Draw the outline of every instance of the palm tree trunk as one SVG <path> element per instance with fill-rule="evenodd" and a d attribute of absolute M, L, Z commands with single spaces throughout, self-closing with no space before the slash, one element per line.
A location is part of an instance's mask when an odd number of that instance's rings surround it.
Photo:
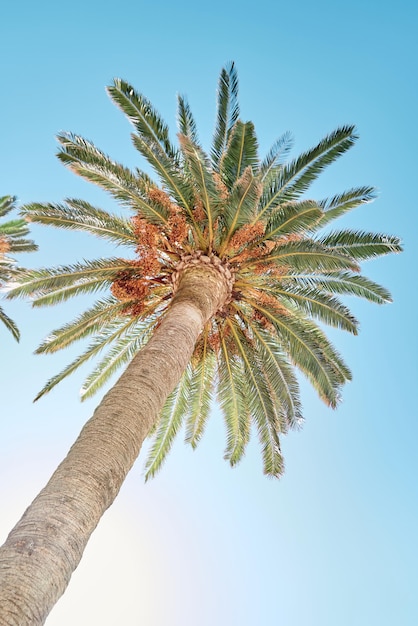
<path fill-rule="evenodd" d="M 182 274 L 177 291 L 161 324 L 147 344 L 135 357 L 112 389 L 107 393 L 65 458 L 46 485 L 26 511 L 0 549 L 0 626 L 34 626 L 43 624 L 53 606 L 66 589 L 72 574 L 79 562 L 88 540 L 104 512 L 113 502 L 147 435 L 154 424 L 169 393 L 174 389 L 191 357 L 196 341 L 205 323 L 222 305 L 228 293 L 228 286 L 222 274 L 213 265 L 188 267 Z"/>

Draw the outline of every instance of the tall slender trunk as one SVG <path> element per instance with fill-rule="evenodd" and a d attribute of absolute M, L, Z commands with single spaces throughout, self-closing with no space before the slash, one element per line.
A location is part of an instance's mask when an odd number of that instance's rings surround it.
<path fill-rule="evenodd" d="M 104 512 L 113 502 L 126 476 L 138 455 L 143 442 L 155 422 L 168 395 L 176 386 L 191 356 L 197 339 L 206 321 L 221 307 L 227 296 L 228 288 L 224 277 L 212 264 L 186 268 L 181 275 L 177 291 L 163 321 L 147 344 L 135 357 L 115 385 L 105 396 L 91 418 L 84 427 L 65 459 L 10 533 L 5 543 L 0 549 L 0 626 L 34 626 L 43 624 L 53 606 L 66 589 L 72 574 L 79 562 L 88 540 Z"/>

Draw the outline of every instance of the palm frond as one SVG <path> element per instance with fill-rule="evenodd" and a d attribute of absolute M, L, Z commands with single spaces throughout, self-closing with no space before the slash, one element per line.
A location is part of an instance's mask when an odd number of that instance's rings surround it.
<path fill-rule="evenodd" d="M 16 203 L 17 199 L 16 196 L 7 195 L 5 196 L 0 197 L 0 217 L 3 217 L 15 208 L 16 208 Z"/>
<path fill-rule="evenodd" d="M 221 255 L 225 252 L 234 233 L 242 226 L 248 222 L 253 214 L 261 192 L 261 186 L 258 178 L 254 177 L 251 167 L 247 166 L 239 180 L 237 180 L 233 187 L 229 197 L 224 206 L 222 217 L 225 227 L 225 235 L 218 253 Z"/>
<path fill-rule="evenodd" d="M 279 165 L 281 165 L 289 153 L 293 143 L 291 134 L 287 132 L 280 137 L 273 145 L 266 156 L 260 164 L 259 173 L 261 179 L 267 186 L 269 183 L 269 179 Z"/>
<path fill-rule="evenodd" d="M 76 230 L 88 232 L 98 237 L 104 238 L 118 245 L 136 246 L 137 244 L 130 221 L 120 217 L 113 215 L 94 206 L 85 201 L 77 199 L 66 199 L 65 204 L 58 204 L 50 203 L 46 204 L 36 203 L 28 204 L 22 207 L 22 212 L 30 221 L 68 230 Z"/>
<path fill-rule="evenodd" d="M 116 341 L 119 337 L 125 333 L 137 323 L 136 319 L 124 318 L 109 323 L 92 342 L 85 351 L 67 366 L 58 374 L 51 378 L 47 382 L 33 400 L 36 401 L 49 392 L 59 383 L 79 368 L 86 362 L 98 354 L 108 345 Z"/>
<path fill-rule="evenodd" d="M 193 190 L 186 176 L 181 172 L 173 161 L 161 150 L 157 144 L 149 139 L 133 133 L 132 140 L 134 145 L 146 159 L 160 177 L 163 183 L 175 200 L 177 204 L 184 208 L 189 218 L 193 221 L 194 219 L 192 211 L 193 203 Z"/>
<path fill-rule="evenodd" d="M 356 260 L 361 261 L 375 257 L 391 253 L 398 253 L 402 251 L 401 243 L 399 237 L 361 231 L 347 230 L 341 231 L 334 231 L 320 238 L 319 241 L 322 245 L 347 255 Z"/>
<path fill-rule="evenodd" d="M 246 395 L 243 388 L 244 374 L 242 365 L 242 361 L 235 356 L 230 354 L 226 344 L 225 337 L 221 334 L 221 349 L 218 356 L 218 377 L 217 398 L 225 421 L 227 432 L 227 446 L 225 451 L 224 458 L 228 460 L 232 466 L 238 463 L 242 457 L 249 439 L 250 431 L 250 413 L 249 413 Z"/>
<path fill-rule="evenodd" d="M 237 180 L 242 176 L 245 169 L 250 166 L 255 174 L 259 166 L 258 155 L 258 144 L 253 123 L 249 122 L 245 123 L 237 121 L 233 128 L 225 151 L 220 162 L 220 173 L 222 180 L 226 185 L 228 189 L 232 189 Z"/>
<path fill-rule="evenodd" d="M 148 139 L 159 146 L 166 156 L 172 159 L 176 159 L 176 151 L 170 141 L 168 127 L 161 117 L 155 109 L 150 101 L 137 91 L 127 82 L 119 78 L 115 78 L 112 85 L 107 88 L 107 92 L 115 104 L 119 107 L 136 129 L 141 137 Z"/>
<path fill-rule="evenodd" d="M 322 217 L 323 212 L 317 203 L 311 200 L 283 204 L 277 207 L 270 213 L 269 217 L 262 240 L 274 239 L 281 236 L 304 231 L 310 230 L 315 227 Z"/>
<path fill-rule="evenodd" d="M 278 405 L 277 411 L 284 417 L 284 422 L 281 423 L 282 428 L 282 432 L 286 432 L 288 427 L 295 428 L 299 428 L 303 422 L 298 381 L 288 360 L 281 352 L 278 344 L 274 337 L 253 320 L 246 319 L 246 324 L 250 328 L 255 340 L 254 347 L 259 356 L 259 360 L 263 367 L 265 377 L 269 380 L 272 396 L 276 398 Z"/>
<path fill-rule="evenodd" d="M 270 287 L 264 286 L 263 291 L 272 294 L 286 309 L 286 304 L 291 303 L 304 315 L 315 318 L 323 323 L 352 333 L 356 335 L 358 331 L 358 322 L 347 307 L 342 304 L 338 299 L 325 293 L 320 289 L 313 287 L 297 287 L 283 284 Z"/>
<path fill-rule="evenodd" d="M 281 202 L 293 201 L 309 188 L 312 183 L 324 169 L 352 147 L 357 138 L 354 126 L 343 126 L 327 136 L 313 148 L 298 157 L 285 166 L 280 166 L 276 169 L 275 174 L 260 201 L 259 217 L 270 211 Z"/>
<path fill-rule="evenodd" d="M 288 353 L 293 363 L 305 374 L 324 402 L 335 408 L 339 399 L 339 389 L 344 382 L 350 379 L 350 374 L 348 369 L 332 347 L 324 335 L 315 324 L 306 319 L 302 321 L 292 316 L 285 316 L 277 313 L 269 307 L 253 302 L 253 307 L 259 311 L 262 315 L 274 325 L 283 349 Z"/>
<path fill-rule="evenodd" d="M 203 331 L 202 344 L 202 352 L 201 357 L 196 365 L 192 367 L 192 374 L 190 386 L 189 410 L 186 425 L 186 430 L 185 441 L 195 448 L 202 437 L 207 420 L 209 416 L 213 390 L 214 389 L 217 366 L 215 354 L 209 347 L 207 329 Z"/>
<path fill-rule="evenodd" d="M 334 294 L 353 295 L 377 304 L 382 304 L 392 302 L 391 295 L 387 289 L 371 280 L 363 275 L 353 274 L 346 272 L 342 272 L 327 276 L 313 276 L 287 277 L 287 280 L 300 283 L 318 288 L 327 293 Z"/>
<path fill-rule="evenodd" d="M 278 477 L 282 474 L 284 468 L 276 426 L 277 422 L 275 409 L 269 387 L 261 373 L 259 365 L 254 358 L 253 346 L 249 344 L 248 339 L 238 326 L 227 320 L 230 329 L 243 361 L 245 376 L 243 381 L 247 390 L 246 397 L 251 416 L 257 427 L 262 450 L 265 474 Z"/>
<path fill-rule="evenodd" d="M 318 202 L 324 212 L 323 216 L 318 224 L 318 228 L 321 228 L 327 225 L 331 221 L 340 217 L 349 211 L 363 204 L 372 202 L 376 197 L 376 191 L 373 187 L 367 186 L 360 187 L 351 189 L 341 194 L 336 195 L 328 199 L 325 199 Z"/>
<path fill-rule="evenodd" d="M 239 117 L 238 88 L 238 77 L 234 63 L 229 63 L 221 72 L 218 85 L 216 124 L 211 155 L 213 166 L 215 171 L 219 171 L 219 163 L 226 148 L 231 130 L 237 121 Z"/>
<path fill-rule="evenodd" d="M 307 240 L 293 241 L 279 245 L 269 254 L 265 256 L 261 259 L 257 258 L 246 261 L 242 264 L 243 267 L 252 265 L 255 262 L 271 263 L 272 262 L 285 266 L 289 266 L 299 271 L 310 270 L 311 272 L 318 271 L 337 271 L 348 269 L 358 272 L 359 268 L 355 261 L 348 256 L 330 249 L 324 246 L 319 243 Z"/>
<path fill-rule="evenodd" d="M 20 338 L 20 333 L 14 321 L 7 315 L 2 307 L 0 307 L 0 322 L 4 324 L 8 330 L 12 333 L 13 336 L 18 342 Z"/>
<path fill-rule="evenodd" d="M 127 168 L 113 161 L 96 147 L 93 143 L 77 135 L 69 133 L 60 133 L 57 138 L 61 145 L 61 150 L 57 155 L 60 160 L 73 171 L 87 180 L 96 184 L 108 192 L 116 199 L 126 206 L 139 212 L 152 223 L 161 224 L 167 223 L 167 210 L 161 205 L 151 201 L 147 195 L 149 184 L 148 178 L 140 171 L 136 176 Z"/>
<path fill-rule="evenodd" d="M 8 292 L 7 297 L 11 299 L 19 297 L 30 296 L 34 297 L 33 306 L 53 305 L 63 301 L 75 295 L 79 295 L 83 293 L 92 293 L 107 288 L 121 271 L 130 269 L 126 260 L 118 258 L 109 259 L 101 259 L 52 268 L 45 268 L 37 270 L 22 269 L 15 279 L 13 288 Z"/>
<path fill-rule="evenodd" d="M 149 338 L 152 331 L 155 325 L 155 319 L 151 319 L 147 324 L 137 324 L 130 328 L 122 335 L 112 342 L 112 347 L 96 366 L 92 372 L 86 378 L 81 388 L 80 394 L 82 401 L 92 396 L 108 381 L 110 377 L 124 365 L 128 364 Z"/>
<path fill-rule="evenodd" d="M 126 307 L 127 303 L 118 300 L 112 297 L 107 297 L 95 303 L 92 307 L 70 322 L 53 331 L 38 347 L 35 352 L 36 354 L 49 353 L 53 353 L 66 347 L 79 340 L 96 333 L 100 332 L 103 327 L 120 315 Z"/>
<path fill-rule="evenodd" d="M 186 137 L 193 143 L 199 146 L 199 142 L 196 123 L 192 113 L 189 105 L 185 97 L 178 95 L 177 99 L 178 99 L 177 121 L 179 132 Z"/>
<path fill-rule="evenodd" d="M 207 218 L 208 230 L 208 248 L 212 248 L 214 236 L 214 223 L 219 211 L 221 199 L 210 169 L 210 164 L 209 159 L 202 149 L 190 139 L 184 135 L 180 135 L 179 138 L 181 148 L 186 162 L 193 177 L 194 186 L 203 204 L 203 210 Z"/>
<path fill-rule="evenodd" d="M 171 448 L 175 437 L 182 424 L 188 409 L 189 396 L 191 383 L 191 371 L 189 366 L 184 373 L 179 383 L 176 388 L 169 396 L 162 410 L 158 425 L 157 430 L 153 436 L 153 443 L 150 449 L 145 466 L 145 479 L 147 480 L 155 475 L 160 468 Z"/>

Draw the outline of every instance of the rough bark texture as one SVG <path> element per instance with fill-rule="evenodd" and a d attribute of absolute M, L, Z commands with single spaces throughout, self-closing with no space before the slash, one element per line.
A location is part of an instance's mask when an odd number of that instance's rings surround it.
<path fill-rule="evenodd" d="M 191 356 L 196 341 L 204 324 L 222 305 L 228 295 L 228 287 L 222 274 L 213 266 L 198 266 L 184 271 L 171 306 L 161 324 L 145 347 L 138 353 L 112 389 L 107 393 L 76 441 L 45 487 L 35 499 L 13 530 L 0 550 L 0 626 L 34 626 L 43 624 L 51 609 L 65 590 L 72 574 L 79 562 L 89 537 L 106 509 L 112 504 L 150 429 L 155 422 L 167 397 L 179 380 Z"/>

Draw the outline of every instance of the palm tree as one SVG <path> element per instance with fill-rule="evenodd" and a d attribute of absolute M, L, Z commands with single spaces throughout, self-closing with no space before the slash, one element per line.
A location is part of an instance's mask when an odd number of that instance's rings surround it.
<path fill-rule="evenodd" d="M 4 286 L 19 270 L 16 265 L 15 259 L 9 256 L 9 253 L 13 253 L 28 252 L 36 250 L 37 246 L 32 241 L 25 238 L 29 231 L 27 224 L 23 219 L 15 219 L 0 224 L 0 287 Z M 4 311 L 0 306 L 0 320 L 8 329 L 16 340 L 19 341 L 20 335 L 19 331 L 14 321 Z M 0 198 L 0 217 L 4 216 L 16 208 L 16 197 L 12 196 L 4 196 Z"/>
<path fill-rule="evenodd" d="M 132 142 L 158 175 L 159 185 L 141 170 L 132 171 L 114 161 L 88 141 L 73 134 L 61 133 L 59 159 L 77 174 L 102 187 L 132 213 L 130 218 L 112 215 L 80 199 L 68 199 L 61 204 L 29 204 L 23 214 L 32 222 L 88 232 L 130 250 L 126 255 L 25 272 L 9 296 L 31 296 L 35 307 L 56 304 L 76 295 L 102 291 L 106 294 L 75 320 L 56 329 L 38 348 L 38 353 L 52 353 L 89 336 L 93 339 L 83 354 L 45 385 L 38 398 L 92 357 L 107 349 L 81 388 L 84 399 L 97 391 L 122 364 L 129 366 L 106 395 L 67 456 L 9 536 L 0 556 L 0 605 L 10 624 L 41 624 L 67 584 L 89 538 L 105 509 L 113 502 L 147 435 L 154 437 L 146 464 L 146 477 L 156 474 L 183 422 L 187 441 L 195 448 L 203 433 L 215 391 L 227 428 L 226 458 L 233 466 L 242 458 L 254 423 L 260 439 L 265 474 L 278 477 L 284 469 L 278 436 L 303 422 L 295 366 L 309 379 L 323 400 L 335 408 L 342 385 L 352 377 L 349 370 L 318 324 L 327 324 L 356 334 L 358 323 L 338 295 L 352 294 L 380 304 L 391 300 L 387 290 L 358 273 L 361 260 L 401 250 L 398 238 L 354 230 L 321 231 L 334 219 L 375 197 L 372 187 L 358 187 L 319 202 L 302 197 L 321 171 L 354 145 L 356 137 L 353 126 L 342 126 L 297 158 L 286 161 L 292 143 L 288 133 L 277 140 L 265 158 L 260 161 L 253 123 L 239 120 L 237 75 L 233 63 L 220 72 L 216 125 L 210 156 L 203 151 L 189 105 L 183 97 L 178 98 L 179 147 L 174 147 L 169 138 L 168 129 L 149 101 L 122 80 L 117 79 L 107 92 L 133 125 Z"/>

